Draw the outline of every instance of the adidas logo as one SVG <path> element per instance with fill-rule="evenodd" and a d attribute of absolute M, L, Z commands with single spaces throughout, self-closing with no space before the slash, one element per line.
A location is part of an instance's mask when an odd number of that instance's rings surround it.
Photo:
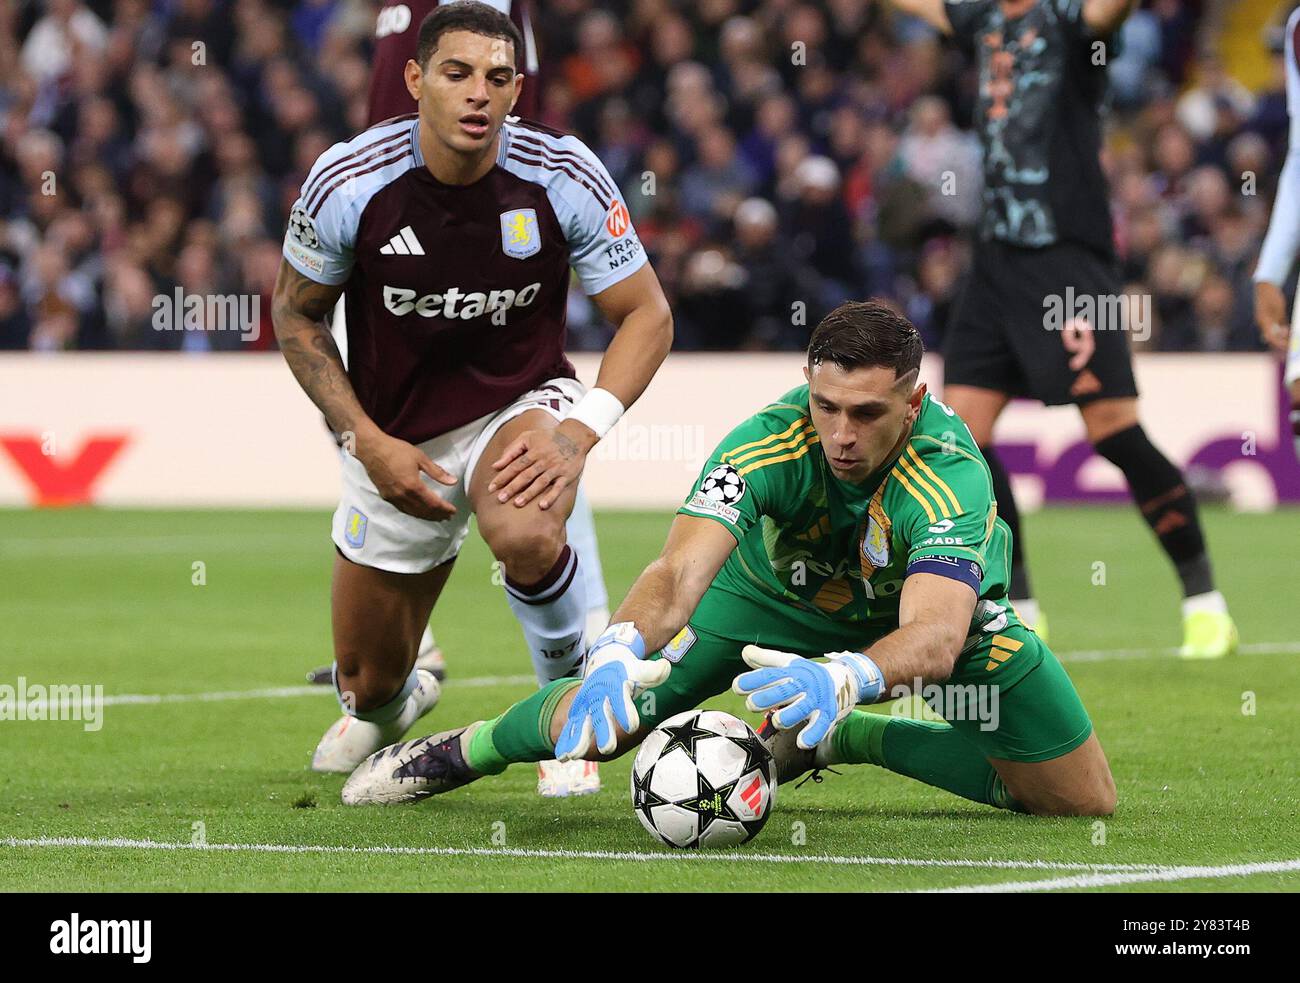
<path fill-rule="evenodd" d="M 388 243 L 379 249 L 382 255 L 406 255 L 425 256 L 425 251 L 409 225 L 402 228 L 399 233 L 391 238 Z"/>

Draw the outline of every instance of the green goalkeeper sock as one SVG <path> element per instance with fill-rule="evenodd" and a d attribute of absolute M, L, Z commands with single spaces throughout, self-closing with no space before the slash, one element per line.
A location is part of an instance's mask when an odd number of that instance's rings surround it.
<path fill-rule="evenodd" d="M 833 732 L 825 760 L 819 755 L 818 765 L 867 763 L 876 765 L 974 801 L 1005 809 L 1022 812 L 1027 811 L 1012 798 L 1001 778 L 982 753 L 949 724 L 854 711 Z"/>
<path fill-rule="evenodd" d="M 550 737 L 551 723 L 561 698 L 581 684 L 581 680 L 566 678 L 554 681 L 527 698 L 515 704 L 503 714 L 479 727 L 471 737 L 467 757 L 468 765 L 481 774 L 499 774 L 511 763 L 541 761 L 554 757 L 554 745 Z"/>

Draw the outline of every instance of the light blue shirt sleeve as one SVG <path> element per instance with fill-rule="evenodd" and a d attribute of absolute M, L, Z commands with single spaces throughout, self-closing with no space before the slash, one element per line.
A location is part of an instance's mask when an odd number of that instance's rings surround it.
<path fill-rule="evenodd" d="M 1289 279 L 1300 245 L 1300 68 L 1295 47 L 1295 35 L 1300 22 L 1300 9 L 1292 13 L 1287 23 L 1285 56 L 1287 101 L 1290 120 L 1288 152 L 1279 180 L 1269 225 L 1253 278 L 1255 282 L 1266 281 L 1283 288 Z"/>
<path fill-rule="evenodd" d="M 569 142 L 599 179 L 601 187 L 612 190 L 607 207 L 594 195 L 570 183 L 553 187 L 566 198 L 570 207 L 562 218 L 570 252 L 570 262 L 587 295 L 594 295 L 618 283 L 645 265 L 647 258 L 619 189 L 598 157 L 575 137 L 567 137 L 565 143 Z"/>
<path fill-rule="evenodd" d="M 349 151 L 349 144 L 338 144 L 320 157 L 305 181 L 293 206 L 283 245 L 283 257 L 303 276 L 322 284 L 335 285 L 347 281 L 352 269 L 358 210 L 353 207 L 356 197 L 355 188 L 349 186 L 344 175 L 337 181 L 330 175 L 341 171 L 335 161 Z"/>

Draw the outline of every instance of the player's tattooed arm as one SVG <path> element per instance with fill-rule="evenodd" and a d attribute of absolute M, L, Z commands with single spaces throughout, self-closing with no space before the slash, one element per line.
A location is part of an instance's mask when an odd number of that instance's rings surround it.
<path fill-rule="evenodd" d="M 282 259 L 272 299 L 272 319 L 276 338 L 282 353 L 299 384 L 338 433 L 356 433 L 373 425 L 359 403 L 344 367 L 339 350 L 325 322 L 342 292 L 343 286 L 321 284 L 303 275 Z"/>
<path fill-rule="evenodd" d="M 297 381 L 336 432 L 345 435 L 345 447 L 360 460 L 382 497 L 404 513 L 437 522 L 455 514 L 457 509 L 431 489 L 421 478 L 422 473 L 447 486 L 458 482 L 415 445 L 383 433 L 360 405 L 343 365 L 342 358 L 324 320 L 342 292 L 342 285 L 325 285 L 312 281 L 282 260 L 273 296 L 272 319 L 278 344 Z"/>

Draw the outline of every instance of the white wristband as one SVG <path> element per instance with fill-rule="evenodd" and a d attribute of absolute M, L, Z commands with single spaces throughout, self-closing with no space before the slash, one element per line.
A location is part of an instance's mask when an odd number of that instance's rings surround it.
<path fill-rule="evenodd" d="M 626 410 L 623 404 L 609 391 L 599 388 L 594 388 L 587 393 L 582 398 L 564 418 L 578 420 L 591 429 L 599 438 L 603 438 L 618 421 Z"/>

